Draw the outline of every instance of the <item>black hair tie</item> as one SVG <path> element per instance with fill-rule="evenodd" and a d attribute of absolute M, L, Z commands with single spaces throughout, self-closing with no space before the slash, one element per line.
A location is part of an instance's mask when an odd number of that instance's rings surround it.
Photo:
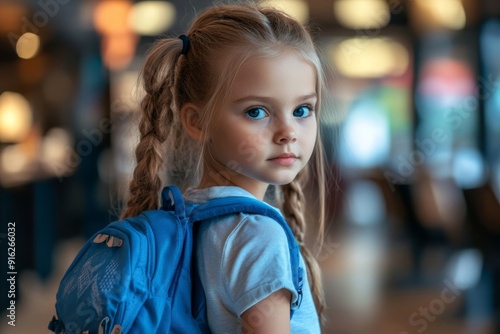
<path fill-rule="evenodd" d="M 189 49 L 189 37 L 183 34 L 178 37 L 183 41 L 183 44 L 181 52 L 182 55 L 186 55 Z"/>

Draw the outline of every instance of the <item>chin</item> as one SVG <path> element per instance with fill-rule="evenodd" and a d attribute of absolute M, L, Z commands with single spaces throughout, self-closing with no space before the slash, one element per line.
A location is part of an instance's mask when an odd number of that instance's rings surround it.
<path fill-rule="evenodd" d="M 286 185 L 291 183 L 295 178 L 295 176 L 292 178 L 288 178 L 279 180 L 275 180 L 268 183 L 277 186 Z"/>
<path fill-rule="evenodd" d="M 292 171 L 288 171 L 288 173 L 282 173 L 284 172 L 279 173 L 276 175 L 265 175 L 267 176 L 261 175 L 260 176 L 255 175 L 254 179 L 257 179 L 269 185 L 279 186 L 284 185 L 286 185 L 290 183 L 295 179 L 298 174 L 298 172 Z"/>

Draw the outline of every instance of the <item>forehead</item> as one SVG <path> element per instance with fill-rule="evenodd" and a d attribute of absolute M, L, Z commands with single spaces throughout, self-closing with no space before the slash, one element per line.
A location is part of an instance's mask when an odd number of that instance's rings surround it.
<path fill-rule="evenodd" d="M 284 51 L 272 56 L 259 56 L 251 57 L 242 62 L 236 72 L 232 83 L 229 89 L 230 99 L 238 98 L 239 95 L 249 95 L 264 96 L 273 95 L 280 96 L 284 98 L 299 95 L 307 95 L 316 92 L 317 84 L 317 75 L 315 67 L 301 55 L 297 52 L 289 51 Z"/>

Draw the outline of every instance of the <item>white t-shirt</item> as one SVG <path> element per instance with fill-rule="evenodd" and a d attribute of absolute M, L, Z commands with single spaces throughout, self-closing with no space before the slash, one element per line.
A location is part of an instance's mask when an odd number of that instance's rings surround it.
<path fill-rule="evenodd" d="M 241 315 L 248 309 L 274 292 L 284 288 L 291 291 L 293 302 L 298 296 L 293 284 L 287 238 L 283 228 L 270 217 L 258 215 L 239 214 L 228 216 L 216 222 L 206 222 L 200 226 L 197 242 L 197 263 L 207 302 L 207 313 L 210 330 L 215 334 L 227 334 L 242 333 Z M 304 334 L 320 333 L 319 321 L 306 275 L 305 276 L 301 308 L 295 311 L 291 321 L 291 333 Z M 213 187 L 205 189 L 188 189 L 184 195 L 189 206 L 206 202 L 210 199 L 231 196 L 245 196 L 255 198 L 252 194 L 238 187 Z M 262 317 L 272 316 L 272 303 L 261 312 L 252 317 L 257 324 Z M 302 256 L 300 256 L 300 265 L 305 268 Z"/>

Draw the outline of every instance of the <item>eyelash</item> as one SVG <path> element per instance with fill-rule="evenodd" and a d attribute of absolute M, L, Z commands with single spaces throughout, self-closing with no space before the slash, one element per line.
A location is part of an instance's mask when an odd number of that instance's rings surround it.
<path fill-rule="evenodd" d="M 307 107 L 309 112 L 307 116 L 303 117 L 299 117 L 301 118 L 305 118 L 309 117 L 315 112 L 315 108 L 312 106 L 308 104 L 304 104 L 299 106 L 294 110 L 294 112 L 299 109 L 305 107 Z"/>
<path fill-rule="evenodd" d="M 266 108 L 259 106 L 255 106 L 250 108 L 245 111 L 245 116 L 251 119 L 255 120 L 259 120 L 263 118 L 256 118 L 249 116 L 249 112 L 257 110 L 263 110 L 265 114 L 264 118 L 268 114 L 266 110 Z"/>
<path fill-rule="evenodd" d="M 245 111 L 245 116 L 251 119 L 255 120 L 259 120 L 264 118 L 268 113 L 265 107 L 260 106 L 256 106 L 251 108 L 250 108 Z M 293 113 L 299 109 L 304 107 L 308 108 L 309 112 L 307 116 L 303 117 L 297 116 L 295 117 L 302 118 L 307 118 L 309 117 L 316 111 L 314 107 L 308 104 L 304 104 L 299 106 L 293 110 Z M 250 117 L 248 113 L 257 110 L 263 110 L 266 115 L 260 118 L 258 118 Z"/>

